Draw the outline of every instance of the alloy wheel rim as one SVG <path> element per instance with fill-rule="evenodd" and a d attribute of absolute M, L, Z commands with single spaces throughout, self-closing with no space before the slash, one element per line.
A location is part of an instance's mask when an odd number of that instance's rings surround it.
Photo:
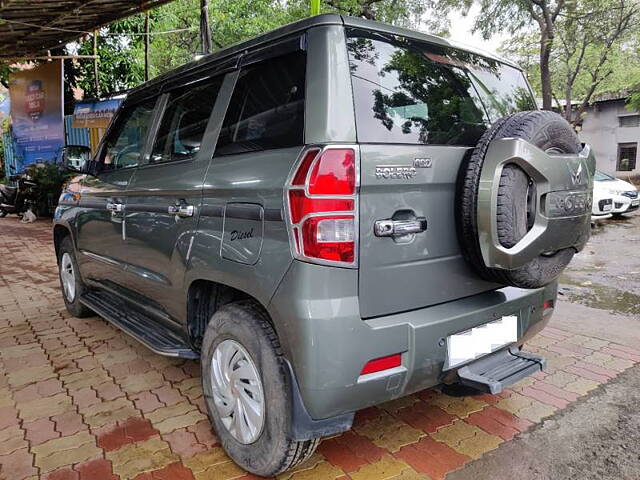
<path fill-rule="evenodd" d="M 73 302 L 75 298 L 76 290 L 75 273 L 71 257 L 69 253 L 65 252 L 62 257 L 60 264 L 60 275 L 65 297 L 69 302 Z"/>
<path fill-rule="evenodd" d="M 235 440 L 243 444 L 250 444 L 257 440 L 261 433 L 264 426 L 265 417 L 264 412 L 264 394 L 261 380 L 257 369 L 250 355 L 242 345 L 232 339 L 227 339 L 218 344 L 213 353 L 211 362 L 213 401 L 223 424 Z"/>

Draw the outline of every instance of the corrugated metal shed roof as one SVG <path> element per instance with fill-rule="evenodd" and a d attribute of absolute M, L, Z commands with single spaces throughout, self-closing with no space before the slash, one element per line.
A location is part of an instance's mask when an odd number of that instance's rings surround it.
<path fill-rule="evenodd" d="M 40 0 L 2 0 L 0 4 L 0 59 L 12 58 L 43 54 L 49 49 L 68 43 L 93 30 L 109 23 L 172 1 L 170 0 Z"/>

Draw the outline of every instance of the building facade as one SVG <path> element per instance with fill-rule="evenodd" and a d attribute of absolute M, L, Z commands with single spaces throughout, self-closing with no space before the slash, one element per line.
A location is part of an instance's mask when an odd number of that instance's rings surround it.
<path fill-rule="evenodd" d="M 640 175 L 640 111 L 629 110 L 626 105 L 626 96 L 618 96 L 612 95 L 608 97 L 601 97 L 590 105 L 584 118 L 579 134 L 581 141 L 590 144 L 594 151 L 597 161 L 597 169 L 621 178 Z"/>

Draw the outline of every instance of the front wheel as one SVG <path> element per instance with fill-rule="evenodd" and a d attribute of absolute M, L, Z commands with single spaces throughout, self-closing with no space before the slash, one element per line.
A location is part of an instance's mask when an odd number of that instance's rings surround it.
<path fill-rule="evenodd" d="M 68 235 L 61 242 L 58 251 L 58 258 L 59 276 L 65 305 L 68 311 L 74 316 L 80 318 L 88 317 L 94 315 L 90 309 L 80 302 L 80 297 L 84 291 L 85 287 L 80 277 L 71 239 Z"/>
<path fill-rule="evenodd" d="M 8 212 L 5 211 L 0 209 L 0 218 L 2 218 L 6 217 Z"/>
<path fill-rule="evenodd" d="M 201 362 L 203 387 L 207 407 L 211 421 L 225 451 L 243 469 L 260 476 L 274 476 L 297 465 L 312 456 L 320 440 L 295 441 L 290 438 L 291 407 L 290 380 L 284 361 L 278 338 L 265 311 L 254 301 L 248 300 L 228 304 L 220 308 L 213 316 L 207 328 L 202 345 Z"/>

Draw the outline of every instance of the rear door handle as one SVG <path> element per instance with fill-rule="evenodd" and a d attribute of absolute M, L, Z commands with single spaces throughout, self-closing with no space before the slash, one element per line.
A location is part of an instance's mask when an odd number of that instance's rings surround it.
<path fill-rule="evenodd" d="M 427 221 L 425 217 L 419 217 L 409 220 L 395 220 L 389 219 L 376 221 L 374 225 L 374 234 L 379 237 L 396 237 L 419 233 L 424 232 L 427 228 Z"/>
<path fill-rule="evenodd" d="M 112 212 L 112 214 L 120 213 L 124 211 L 124 204 L 120 203 L 112 202 L 107 202 L 106 205 L 106 209 Z"/>
<path fill-rule="evenodd" d="M 178 203 L 168 207 L 168 213 L 183 218 L 187 217 L 191 217 L 194 215 L 195 209 L 193 205 L 189 205 L 185 203 Z"/>

